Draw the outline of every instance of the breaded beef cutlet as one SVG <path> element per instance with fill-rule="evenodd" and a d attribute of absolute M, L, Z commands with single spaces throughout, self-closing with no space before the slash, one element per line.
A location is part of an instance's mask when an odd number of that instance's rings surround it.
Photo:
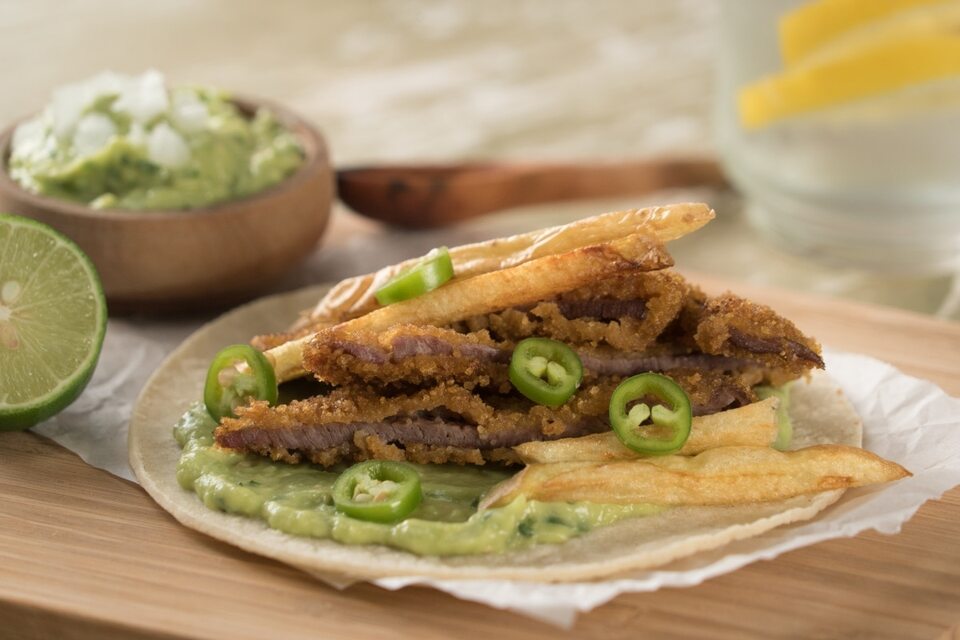
<path fill-rule="evenodd" d="M 630 272 L 561 293 L 549 299 L 464 318 L 441 326 L 400 324 L 381 331 L 352 328 L 350 322 L 318 331 L 303 349 L 303 366 L 318 378 L 336 387 L 332 393 L 274 408 L 262 403 L 238 410 L 238 419 L 225 419 L 216 434 L 219 445 L 293 462 L 305 460 L 324 465 L 374 458 L 436 463 L 518 462 L 511 446 L 530 441 L 584 435 L 609 429 L 607 414 L 610 393 L 623 378 L 646 370 L 667 373 L 685 389 L 698 416 L 755 402 L 757 384 L 781 384 L 823 364 L 818 344 L 772 310 L 730 294 L 709 298 L 674 271 L 664 270 Z M 538 335 L 564 341 L 578 353 L 585 369 L 581 388 L 566 404 L 554 409 L 531 402 L 511 389 L 508 376 L 509 358 L 517 341 Z"/>

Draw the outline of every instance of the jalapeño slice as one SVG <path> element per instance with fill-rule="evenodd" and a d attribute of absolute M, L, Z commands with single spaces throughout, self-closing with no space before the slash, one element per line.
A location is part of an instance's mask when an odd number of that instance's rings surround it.
<path fill-rule="evenodd" d="M 527 398 L 539 404 L 551 407 L 558 407 L 570 399 L 581 383 L 583 371 L 580 359 L 571 348 L 560 342 L 544 338 L 528 338 L 519 342 L 513 352 L 509 369 L 509 378 L 514 387 Z"/>
<path fill-rule="evenodd" d="M 653 455 L 669 454 L 678 451 L 689 437 L 692 420 L 691 402 L 683 389 L 668 377 L 654 373 L 645 373 L 625 379 L 612 393 L 609 408 L 609 420 L 614 431 L 624 445 L 639 453 Z"/>
<path fill-rule="evenodd" d="M 253 400 L 265 400 L 272 405 L 276 404 L 278 395 L 278 386 L 272 365 L 261 352 L 248 345 L 239 344 L 224 348 L 215 357 L 208 370 L 204 391 L 204 402 L 208 412 L 217 421 L 224 417 L 235 417 L 234 409 Z"/>
<path fill-rule="evenodd" d="M 454 273 L 452 261 L 447 247 L 441 247 L 428 253 L 420 263 L 399 274 L 376 291 L 375 296 L 379 304 L 386 305 L 417 297 L 438 287 L 453 277 Z"/>
<path fill-rule="evenodd" d="M 341 474 L 334 484 L 332 495 L 337 510 L 353 518 L 374 522 L 387 523 L 400 521 L 415 510 L 422 498 L 420 478 L 415 468 L 408 464 L 390 461 L 370 460 L 353 465 Z"/>

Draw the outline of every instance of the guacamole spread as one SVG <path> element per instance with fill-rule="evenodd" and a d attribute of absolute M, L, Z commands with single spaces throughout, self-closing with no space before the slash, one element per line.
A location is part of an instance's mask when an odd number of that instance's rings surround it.
<path fill-rule="evenodd" d="M 296 138 L 268 110 L 260 109 L 253 115 L 242 113 L 223 91 L 201 88 L 167 88 L 160 73 L 150 72 L 136 78 L 106 73 L 80 84 L 67 86 L 55 92 L 51 103 L 41 114 L 16 128 L 7 168 L 11 176 L 27 191 L 81 203 L 100 209 L 190 209 L 250 195 L 283 181 L 301 165 L 305 156 Z"/>
<path fill-rule="evenodd" d="M 272 528 L 294 535 L 330 539 L 346 544 L 381 544 L 423 555 L 460 555 L 504 552 L 546 543 L 558 543 L 624 518 L 655 513 L 661 508 L 648 505 L 610 505 L 579 503 L 543 503 L 519 498 L 505 507 L 477 511 L 477 506 L 484 492 L 511 475 L 509 471 L 491 468 L 447 465 L 414 465 L 420 474 L 424 499 L 413 513 L 399 523 L 385 524 L 354 519 L 337 511 L 330 493 L 339 472 L 308 464 L 290 465 L 247 454 L 235 453 L 214 446 L 213 433 L 216 424 L 201 403 L 194 404 L 175 426 L 174 435 L 183 450 L 177 469 L 177 480 L 184 489 L 194 491 L 208 508 L 263 520 Z"/>

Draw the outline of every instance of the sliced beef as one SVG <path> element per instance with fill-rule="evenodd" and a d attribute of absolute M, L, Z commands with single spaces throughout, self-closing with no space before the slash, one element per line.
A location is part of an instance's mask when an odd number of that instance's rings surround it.
<path fill-rule="evenodd" d="M 591 299 L 579 300 L 560 299 L 557 303 L 560 313 L 568 319 L 587 318 L 605 321 L 618 321 L 622 318 L 633 318 L 641 321 L 646 316 L 646 302 L 642 299 L 620 299 L 609 297 L 600 297 Z"/>
<path fill-rule="evenodd" d="M 796 377 L 814 367 L 823 368 L 823 361 L 820 355 L 820 345 L 814 340 L 804 335 L 794 324 L 766 306 L 754 303 L 728 293 L 708 301 L 697 324 L 695 340 L 701 352 L 750 360 L 779 374 L 780 378 Z"/>
<path fill-rule="evenodd" d="M 749 361 L 730 357 L 702 354 L 650 355 L 626 353 L 619 354 L 611 350 L 601 351 L 580 350 L 578 353 L 585 370 L 597 376 L 627 376 L 649 371 L 658 372 L 699 369 L 708 370 L 734 371 L 753 366 Z"/>
<path fill-rule="evenodd" d="M 626 352 L 644 352 L 678 314 L 691 288 L 680 275 L 668 270 L 651 272 L 637 272 L 604 280 L 522 308 L 509 308 L 502 311 L 471 317 L 451 326 L 462 333 L 486 332 L 500 342 L 511 343 L 533 336 L 549 337 L 572 345 L 607 346 Z"/>
<path fill-rule="evenodd" d="M 545 434 L 529 425 L 498 431 L 484 437 L 476 426 L 444 419 L 396 418 L 382 422 L 331 423 L 274 429 L 254 427 L 235 431 L 225 431 L 218 434 L 217 441 L 220 446 L 236 449 L 263 450 L 283 450 L 302 453 L 320 452 L 352 444 L 357 433 L 375 436 L 385 443 L 404 448 L 412 444 L 470 449 L 489 450 L 514 446 L 520 443 L 545 439 Z M 585 435 L 609 428 L 602 419 L 588 418 L 575 425 L 568 425 L 563 431 L 553 435 L 551 439 Z"/>
<path fill-rule="evenodd" d="M 266 455 L 293 463 L 304 459 L 329 466 L 343 460 L 359 460 L 383 456 L 420 462 L 465 462 L 481 464 L 488 459 L 511 463 L 514 459 L 507 448 L 523 442 L 579 436 L 609 429 L 608 415 L 609 399 L 616 381 L 583 385 L 569 401 L 556 409 L 535 404 L 515 394 L 475 393 L 462 385 L 444 384 L 410 393 L 382 397 L 382 389 L 356 386 L 336 389 L 329 394 L 272 408 L 262 402 L 238 409 L 238 419 L 224 419 L 215 434 L 219 446 Z M 756 400 L 743 377 L 722 371 L 686 371 L 677 371 L 672 377 L 687 391 L 697 416 Z"/>
<path fill-rule="evenodd" d="M 354 334 L 349 339 L 339 336 L 333 339 L 325 339 L 325 334 L 320 334 L 304 349 L 304 358 L 308 368 L 324 381 L 337 385 L 377 382 L 384 385 L 417 385 L 444 382 L 471 384 L 473 388 L 490 388 L 504 392 L 509 391 L 508 368 L 513 349 L 511 343 L 495 343 L 485 335 L 464 335 L 449 329 L 403 325 L 382 334 Z M 662 354 L 626 353 L 610 348 L 581 347 L 576 349 L 584 366 L 585 378 L 621 377 L 647 371 L 668 372 L 679 369 L 694 369 L 735 371 L 755 366 L 750 360 L 698 353 Z"/>
<path fill-rule="evenodd" d="M 238 410 L 238 419 L 225 419 L 216 431 L 217 442 L 225 447 L 254 452 L 293 462 L 305 459 L 324 465 L 369 458 L 482 464 L 486 461 L 516 462 L 510 447 L 525 441 L 558 438 L 606 429 L 610 395 L 621 378 L 645 371 L 665 372 L 687 392 L 695 415 L 708 414 L 756 401 L 752 388 L 761 383 L 780 384 L 822 364 L 817 343 L 771 309 L 728 294 L 711 299 L 670 271 L 616 277 L 529 306 L 471 318 L 447 327 L 400 325 L 378 332 L 341 328 L 320 330 L 303 350 L 304 366 L 335 388 L 329 394 L 272 408 L 261 402 Z M 557 409 L 536 405 L 514 392 L 507 375 L 512 350 L 518 341 L 535 335 L 563 341 L 577 351 L 585 368 L 584 382 L 574 397 Z"/>
<path fill-rule="evenodd" d="M 783 337 L 761 337 L 749 334 L 732 326 L 729 330 L 729 342 L 732 346 L 741 348 L 753 354 L 773 354 L 782 355 L 786 354 L 808 362 L 815 367 L 823 367 L 823 361 L 820 355 L 803 343 Z"/>

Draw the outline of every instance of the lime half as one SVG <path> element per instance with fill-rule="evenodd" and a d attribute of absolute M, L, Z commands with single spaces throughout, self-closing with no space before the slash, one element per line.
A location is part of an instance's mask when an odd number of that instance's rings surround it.
<path fill-rule="evenodd" d="M 46 225 L 22 217 L 0 214 L 0 430 L 25 429 L 61 411 L 79 395 L 91 377 L 99 356 L 106 328 L 107 312 L 100 281 L 92 263 L 74 243 Z"/>

